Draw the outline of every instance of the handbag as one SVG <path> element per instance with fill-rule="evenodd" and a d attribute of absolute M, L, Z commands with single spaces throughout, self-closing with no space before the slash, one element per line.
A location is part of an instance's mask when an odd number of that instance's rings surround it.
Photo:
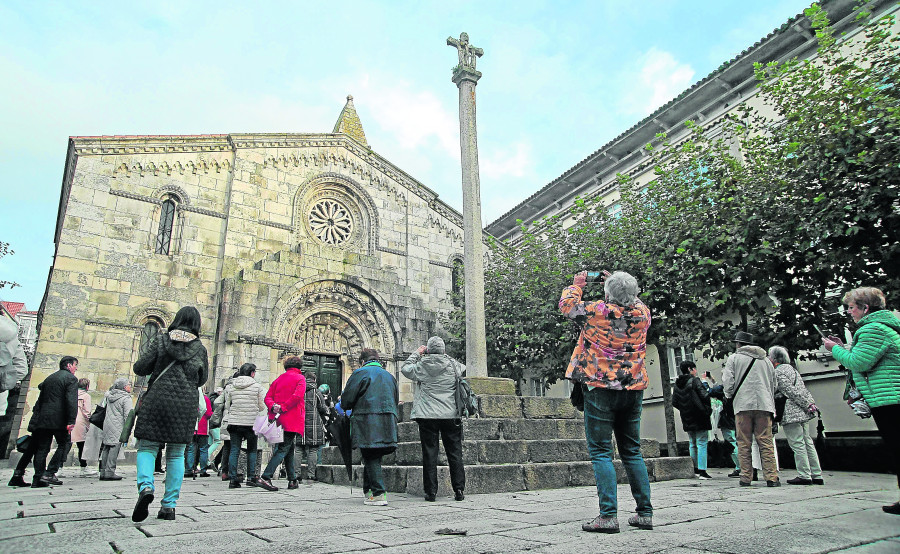
<path fill-rule="evenodd" d="M 473 392 L 468 382 L 458 374 L 456 374 L 456 382 L 455 397 L 457 412 L 457 419 L 474 415 L 477 411 L 476 396 Z"/>
<path fill-rule="evenodd" d="M 89 419 L 90 424 L 94 425 L 103 430 L 105 420 L 106 410 L 106 406 L 103 404 L 98 404 Z"/>
<path fill-rule="evenodd" d="M 119 438 L 119 442 L 125 444 L 129 441 L 141 406 L 145 397 L 153 383 L 157 382 L 174 364 L 176 360 L 173 360 L 147 387 L 145 390 L 140 393 L 134 407 L 130 410 L 125 419 L 122 432 Z"/>
<path fill-rule="evenodd" d="M 787 396 L 782 393 L 777 393 L 774 398 L 776 411 L 774 419 L 775 422 L 781 422 L 784 415 L 787 400 Z M 795 372 L 793 385 L 797 385 L 796 384 L 798 373 Z"/>
<path fill-rule="evenodd" d="M 15 444 L 16 450 L 21 453 L 25 453 L 28 448 L 29 448 L 31 440 L 31 435 L 24 435 L 17 438 Z"/>
<path fill-rule="evenodd" d="M 269 444 L 276 444 L 284 442 L 284 432 L 283 428 L 278 421 L 279 415 L 276 415 L 274 419 L 270 421 L 267 413 L 260 413 L 257 417 L 253 426 L 253 431 L 258 434 L 264 437 Z"/>
<path fill-rule="evenodd" d="M 725 399 L 723 406 L 723 412 L 725 412 L 727 416 L 734 420 L 735 416 L 734 407 L 733 403 L 738 391 L 749 374 L 757 358 L 752 358 L 751 362 L 734 391 L 731 397 Z"/>

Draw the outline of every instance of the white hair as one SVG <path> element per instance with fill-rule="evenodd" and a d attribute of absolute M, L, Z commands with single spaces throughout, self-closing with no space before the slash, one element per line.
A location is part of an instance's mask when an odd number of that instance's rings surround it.
<path fill-rule="evenodd" d="M 616 271 L 609 276 L 605 282 L 604 289 L 607 301 L 626 306 L 634 305 L 637 301 L 637 295 L 640 291 L 638 283 L 635 277 L 626 272 L 620 271 Z"/>
<path fill-rule="evenodd" d="M 778 346 L 771 346 L 768 351 L 768 356 L 770 359 L 778 364 L 790 364 L 791 362 L 790 357 L 788 351 L 784 347 Z"/>

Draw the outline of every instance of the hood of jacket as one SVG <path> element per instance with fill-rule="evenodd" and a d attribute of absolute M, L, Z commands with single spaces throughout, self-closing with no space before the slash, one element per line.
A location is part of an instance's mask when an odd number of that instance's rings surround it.
<path fill-rule="evenodd" d="M 107 403 L 110 404 L 115 402 L 127 396 L 130 396 L 130 393 L 124 390 L 120 389 L 112 389 L 106 393 Z"/>
<path fill-rule="evenodd" d="M 685 389 L 688 385 L 693 376 L 689 374 L 683 374 L 677 377 L 675 384 L 675 387 L 679 389 Z"/>
<path fill-rule="evenodd" d="M 441 374 L 453 365 L 453 360 L 449 355 L 441 353 L 443 354 L 425 354 L 418 362 L 420 366 L 429 376 L 433 377 Z"/>
<path fill-rule="evenodd" d="M 891 328 L 896 332 L 900 333 L 900 320 L 891 311 L 884 309 L 867 314 L 859 323 L 860 327 L 867 324 L 876 323 L 881 323 Z"/>
<path fill-rule="evenodd" d="M 202 345 L 195 337 L 188 341 L 184 341 L 185 337 L 177 337 L 178 341 L 172 337 L 170 335 L 163 335 L 164 345 L 165 349 L 169 355 L 180 362 L 186 361 L 194 356 Z M 183 333 L 185 332 L 179 331 L 176 333 Z M 184 333 L 192 336 L 189 333 Z"/>
<path fill-rule="evenodd" d="M 234 378 L 231 384 L 235 389 L 245 389 L 251 386 L 257 382 L 253 377 L 249 376 L 240 376 L 235 378 Z"/>
<path fill-rule="evenodd" d="M 766 354 L 765 350 L 758 346 L 754 345 L 744 345 L 737 349 L 736 353 L 744 354 L 753 358 L 760 359 L 765 358 Z"/>

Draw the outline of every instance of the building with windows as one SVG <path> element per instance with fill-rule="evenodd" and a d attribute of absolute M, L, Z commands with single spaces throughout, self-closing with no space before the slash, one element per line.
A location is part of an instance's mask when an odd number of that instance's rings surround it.
<path fill-rule="evenodd" d="M 38 383 L 55 370 L 62 355 L 79 357 L 79 376 L 89 377 L 96 401 L 117 377 L 131 376 L 138 391 L 145 383 L 131 372 L 140 348 L 168 326 L 180 306 L 195 305 L 202 315 L 202 339 L 210 354 L 210 388 L 220 384 L 246 361 L 258 365 L 257 380 L 267 384 L 282 371 L 280 361 L 284 355 L 304 353 L 307 366 L 338 392 L 366 346 L 378 349 L 387 369 L 400 378 L 398 364 L 438 329 L 438 315 L 451 309 L 452 276 L 460 271 L 463 250 L 461 214 L 441 201 L 434 192 L 373 151 L 367 140 L 350 96 L 331 134 L 241 134 L 186 136 L 70 137 L 55 236 L 56 251 L 42 307 L 31 385 Z M 30 386 L 26 406 L 33 406 L 38 390 Z M 401 380 L 401 397 L 411 397 L 408 383 Z"/>
<path fill-rule="evenodd" d="M 23 346 L 30 364 L 34 354 L 37 338 L 37 312 L 25 310 L 25 303 L 0 301 L 4 308 L 14 319 L 17 323 L 19 328 L 18 335 L 19 340 Z"/>
<path fill-rule="evenodd" d="M 606 204 L 609 214 L 614 216 L 622 210 L 616 177 L 619 173 L 633 176 L 637 187 L 645 186 L 655 178 L 654 170 L 644 147 L 655 140 L 657 133 L 667 133 L 671 143 L 676 144 L 688 135 L 684 122 L 691 120 L 714 129 L 718 121 L 742 103 L 759 106 L 754 63 L 814 58 L 818 45 L 814 31 L 805 15 L 798 15 L 732 59 L 724 62 L 719 68 L 572 167 L 487 226 L 484 230 L 497 238 L 514 244 L 522 236 L 519 222 L 539 222 L 542 218 L 567 213 L 578 197 L 599 196 Z M 859 420 L 843 403 L 844 374 L 838 370 L 829 354 L 820 353 L 817 359 L 799 363 L 799 369 L 827 419 L 826 426 L 833 434 L 874 432 L 875 428 L 871 420 Z M 685 359 L 696 361 L 700 372 L 710 371 L 719 383 L 724 362 L 702 359 L 702 345 L 685 345 L 660 351 L 649 345 L 646 360 L 651 382 L 646 394 L 642 430 L 645 436 L 665 442 L 666 434 L 663 407 L 663 389 L 659 369 L 659 356 L 667 357 L 671 380 L 676 379 L 678 364 Z M 857 1 L 849 0 L 823 1 L 823 8 L 828 12 L 837 36 L 853 37 L 862 30 L 856 18 Z M 875 18 L 898 10 L 897 3 L 884 0 L 874 0 L 866 6 Z M 568 396 L 570 389 L 568 382 L 562 380 L 545 391 L 546 396 Z M 535 391 L 532 379 L 526 375 L 524 391 Z M 686 435 L 677 424 L 678 441 L 686 440 Z"/>

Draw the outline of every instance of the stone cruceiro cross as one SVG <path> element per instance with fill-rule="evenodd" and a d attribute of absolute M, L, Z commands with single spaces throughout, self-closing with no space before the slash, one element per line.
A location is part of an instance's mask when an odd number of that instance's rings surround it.
<path fill-rule="evenodd" d="M 475 69 L 476 58 L 483 56 L 483 49 L 472 46 L 466 33 L 461 33 L 459 40 L 449 37 L 446 44 L 457 48 L 460 63 L 454 68 L 452 80 L 459 89 L 459 109 L 463 199 L 466 326 L 466 357 L 467 375 L 471 377 L 487 377 L 486 335 L 485 331 L 483 249 L 479 175 L 476 126 L 475 87 L 482 74 Z"/>

